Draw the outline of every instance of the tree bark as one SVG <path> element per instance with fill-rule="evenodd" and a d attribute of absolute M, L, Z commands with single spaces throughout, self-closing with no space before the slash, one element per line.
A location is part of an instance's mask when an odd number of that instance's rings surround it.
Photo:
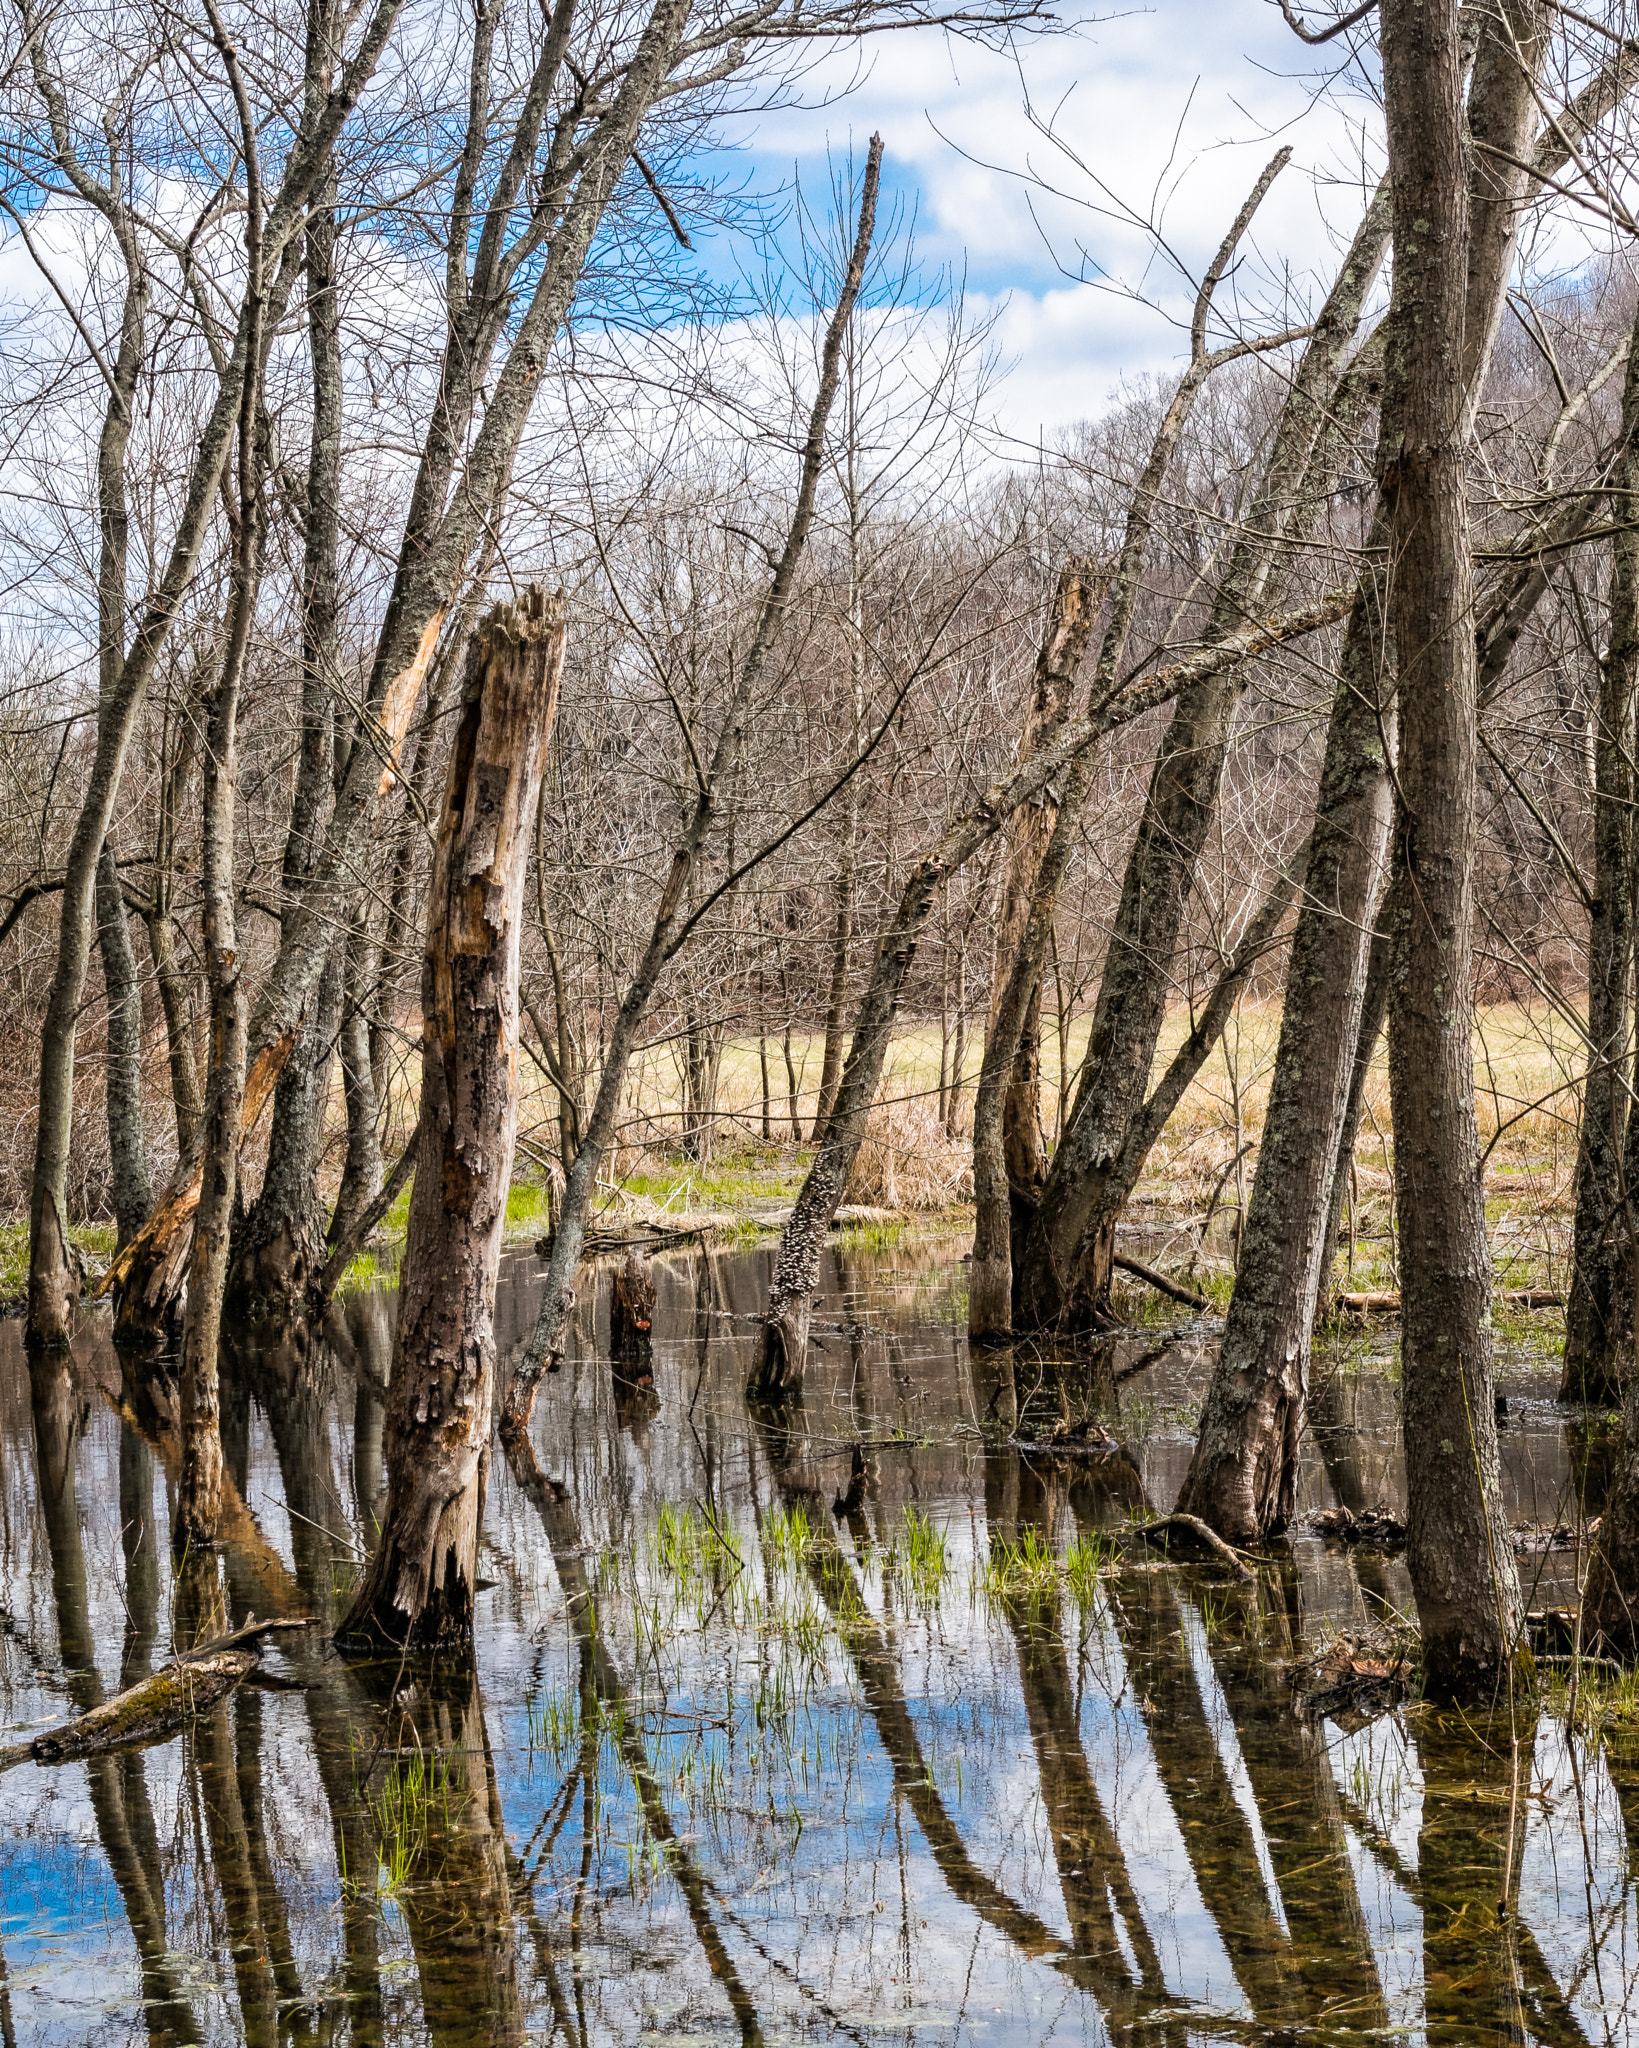
<path fill-rule="evenodd" d="M 1631 1373 L 1633 1313 L 1632 1262 L 1624 1216 L 1624 1149 L 1627 1132 L 1633 942 L 1635 697 L 1639 684 L 1639 530 L 1624 524 L 1613 535 L 1609 643 L 1601 668 L 1594 738 L 1594 874 L 1588 950 L 1588 1057 L 1583 1089 L 1572 1266 L 1560 1399 L 1604 1405 L 1615 1401 Z M 1637 326 L 1628 356 L 1622 406 L 1622 442 L 1613 484 L 1629 506 L 1639 490 L 1639 330 Z"/>
<path fill-rule="evenodd" d="M 141 997 L 120 882 L 111 843 L 105 840 L 99 861 L 96 885 L 96 906 L 108 1012 L 106 1079 L 106 1103 L 113 1200 L 119 1244 L 127 1243 L 145 1220 L 152 1197 L 143 1124 L 141 1061 Z"/>
<path fill-rule="evenodd" d="M 1388 999 L 1389 937 L 1384 915 L 1386 904 L 1380 909 L 1369 947 L 1365 986 L 1346 1103 L 1340 1122 L 1325 1243 L 1320 1260 L 1320 1285 L 1314 1321 L 1323 1315 L 1336 1259 L 1344 1195 L 1353 1162 L 1371 1067 L 1384 1030 Z"/>
<path fill-rule="evenodd" d="M 1639 1375 L 1630 1375 L 1623 1397 L 1622 1434 L 1616 1473 L 1591 1556 L 1583 1597 L 1583 1643 L 1627 1659 L 1639 1654 Z"/>
<path fill-rule="evenodd" d="M 563 668 L 564 630 L 560 607 L 532 587 L 521 610 L 501 604 L 489 615 L 471 647 L 436 847 L 423 972 L 423 1075 L 415 1175 L 387 1418 L 388 1499 L 370 1569 L 338 1634 L 344 1638 L 422 1648 L 471 1639 L 478 1536 L 487 1477 L 494 1384 L 494 1297 L 517 1124 L 518 990 L 522 900 L 533 815 Z"/>
<path fill-rule="evenodd" d="M 1394 210 L 1396 336 L 1385 403 L 1401 427 L 1383 479 L 1391 517 L 1390 625 L 1396 643 L 1401 739 L 1390 902 L 1390 1062 L 1402 1283 L 1403 1422 L 1408 1491 L 1408 1561 L 1421 1624 L 1426 1692 L 1436 1700 L 1488 1698 L 1506 1678 L 1522 1615 L 1510 1533 L 1502 1510 L 1491 1369 L 1490 1264 L 1474 1103 L 1472 949 L 1477 729 L 1477 659 L 1465 486 L 1470 411 L 1464 359 L 1465 325 L 1475 328 L 1466 275 L 1480 245 L 1468 187 L 1458 0 L 1382 0 L 1380 16 Z M 1508 26 L 1524 50 L 1541 49 L 1533 8 L 1511 8 Z M 1499 295 L 1507 281 L 1505 261 L 1493 281 Z"/>
<path fill-rule="evenodd" d="M 375 1080 L 367 1002 L 378 952 L 371 943 L 367 919 L 362 914 L 348 934 L 343 969 L 343 995 L 339 1043 L 347 1132 L 347 1145 L 341 1182 L 325 1239 L 332 1248 L 350 1235 L 359 1216 L 370 1206 L 382 1186 L 383 1162 L 380 1131 L 380 1107 Z"/>
<path fill-rule="evenodd" d="M 1039 1132 L 1041 962 L 1015 973 L 1033 913 L 1049 922 L 1063 860 L 1041 892 L 1049 908 L 1037 910 L 1038 884 L 1059 813 L 1056 794 L 1049 786 L 1039 801 L 1020 808 L 1009 825 L 1003 895 L 985 1050 L 974 1109 L 975 1236 L 970 1271 L 969 1330 L 972 1337 L 1001 1337 L 1011 1332 L 1013 1211 L 1019 1202 L 1034 1208 L 1046 1170 Z M 1075 682 L 1109 578 L 1085 558 L 1071 557 L 1061 570 L 1036 663 L 1034 684 L 1020 751 L 1021 759 L 1068 717 Z M 1079 764 L 1069 771 L 1079 784 L 1087 770 Z"/>
<path fill-rule="evenodd" d="M 1316 1301 L 1322 1281 L 1340 1133 L 1355 1064 L 1375 912 L 1385 867 L 1391 806 L 1387 751 L 1394 715 L 1383 661 L 1381 557 L 1386 532 L 1375 522 L 1376 555 L 1365 571 L 1348 631 L 1322 771 L 1301 910 L 1293 940 L 1275 1066 L 1253 1191 L 1224 1338 L 1205 1402 L 1196 1447 L 1178 1504 L 1232 1542 L 1258 1542 L 1286 1528 L 1293 1512 Z"/>

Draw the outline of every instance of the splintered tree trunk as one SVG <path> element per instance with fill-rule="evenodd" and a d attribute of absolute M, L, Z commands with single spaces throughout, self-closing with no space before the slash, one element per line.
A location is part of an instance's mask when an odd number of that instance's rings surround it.
<path fill-rule="evenodd" d="M 371 1565 L 339 1636 L 425 1649 L 471 1639 L 477 1548 L 488 1467 L 495 1368 L 494 1298 L 516 1130 L 521 906 L 534 809 L 565 656 L 561 607 L 532 586 L 520 608 L 498 605 L 478 631 L 469 655 L 431 878 L 422 983 L 423 1071 L 417 1158 L 386 1422 L 387 1503 Z"/>
<path fill-rule="evenodd" d="M 1044 858 L 1053 844 L 1058 808 L 1050 791 L 1037 803 L 1019 808 L 1010 824 L 990 1012 L 974 1112 L 975 1237 L 970 1270 L 969 1333 L 977 1337 L 1006 1335 L 1011 1330 L 1013 1209 L 1017 1200 L 1033 1207 L 1046 1172 L 1039 1137 L 1039 1048 L 1042 964 L 1027 941 L 1032 930 L 1051 923 L 1051 904 L 1064 863 L 1056 860 L 1047 886 L 1041 888 Z M 1059 575 L 1038 657 L 1020 758 L 1067 718 L 1072 690 L 1108 579 L 1083 558 L 1070 557 Z M 1078 764 L 1070 772 L 1079 789 L 1087 770 Z"/>
<path fill-rule="evenodd" d="M 1421 1625 L 1426 1689 L 1436 1700 L 1489 1697 L 1506 1674 L 1522 1611 L 1509 1527 L 1502 1512 L 1491 1362 L 1490 1265 L 1474 1104 L 1472 950 L 1478 679 L 1464 477 L 1468 436 L 1462 368 L 1470 221 L 1458 0 L 1383 0 L 1380 12 L 1395 229 L 1395 317 L 1406 311 L 1389 377 L 1402 435 L 1384 480 L 1392 518 L 1391 627 L 1396 641 L 1401 733 L 1390 905 L 1390 1071 L 1401 1253 L 1403 1421 L 1409 1507 L 1408 1562 Z"/>
<path fill-rule="evenodd" d="M 1633 956 L 1633 765 L 1636 687 L 1639 683 L 1639 530 L 1622 525 L 1613 537 L 1609 646 L 1601 671 L 1594 740 L 1594 890 L 1589 936 L 1587 1065 L 1583 1093 L 1572 1267 L 1560 1399 L 1604 1404 L 1615 1399 L 1631 1371 L 1630 1339 L 1633 1314 L 1630 1257 L 1623 1211 L 1623 1153 L 1628 1119 L 1627 1072 Z M 1623 401 L 1622 445 L 1615 480 L 1623 504 L 1639 489 L 1639 336 L 1629 350 Z"/>
<path fill-rule="evenodd" d="M 1379 577 L 1368 567 L 1350 624 L 1322 770 L 1301 911 L 1293 941 L 1274 1075 L 1250 1209 L 1221 1351 L 1210 1385 L 1193 1458 L 1178 1505 L 1232 1541 L 1257 1542 L 1287 1527 L 1293 1511 L 1308 1384 L 1310 1337 L 1328 1242 L 1332 1188 L 1359 1039 L 1375 906 L 1381 887 L 1390 819 L 1390 784 L 1384 744 L 1393 704 L 1378 705 L 1384 681 Z M 1379 556 L 1386 533 L 1374 527 Z"/>
<path fill-rule="evenodd" d="M 106 1102 L 113 1199 L 119 1244 L 128 1243 L 145 1220 L 152 1196 L 143 1125 L 141 1073 L 141 1000 L 126 914 L 111 842 L 105 840 L 96 878 L 96 909 L 108 1007 Z"/>

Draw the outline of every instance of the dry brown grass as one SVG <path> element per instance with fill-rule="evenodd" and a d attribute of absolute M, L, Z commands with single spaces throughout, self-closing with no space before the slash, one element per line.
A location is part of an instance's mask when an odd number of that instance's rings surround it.
<path fill-rule="evenodd" d="M 938 1120 L 937 1102 L 921 1097 L 877 1103 L 869 1116 L 866 1133 L 848 1180 L 844 1199 L 851 1204 L 907 1211 L 938 1211 L 971 1199 L 973 1191 L 971 1139 L 965 1134 L 952 1140 Z"/>

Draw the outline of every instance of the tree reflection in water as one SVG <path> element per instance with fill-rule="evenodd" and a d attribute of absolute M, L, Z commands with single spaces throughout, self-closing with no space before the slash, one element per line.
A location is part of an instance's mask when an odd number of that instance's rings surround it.
<path fill-rule="evenodd" d="M 1631 1830 L 1639 1821 L 1639 1736 L 1621 1727 L 1590 1739 L 1523 1699 L 1479 1726 L 1416 1711 L 1356 1730 L 1295 1715 L 1290 1674 L 1329 1630 L 1408 1604 L 1401 1566 L 1303 1541 L 1265 1563 L 1254 1589 L 1179 1565 L 1084 1568 L 1100 1530 L 1169 1505 L 1188 1459 L 1186 1353 L 1121 1388 L 1116 1430 L 1135 1455 L 1075 1463 L 1008 1443 L 1088 1391 L 1080 1369 L 1022 1353 L 967 1354 L 949 1246 L 835 1256 L 803 1401 L 755 1412 L 744 1401 L 767 1255 L 701 1251 L 660 1261 L 653 1387 L 612 1370 L 591 1289 L 573 1353 L 539 1400 L 534 1441 L 493 1466 L 477 1661 L 429 1667 L 348 1664 L 326 1642 L 375 1529 L 392 1298 L 354 1295 L 319 1324 L 229 1332 L 222 1372 L 230 1489 L 220 1549 L 176 1578 L 163 1541 L 176 1456 L 161 1381 L 122 1371 L 93 1325 L 74 1357 L 27 1363 L 13 1342 L 0 1347 L 0 1692 L 16 1730 L 80 1710 L 148 1671 L 190 1630 L 281 1614 L 319 1617 L 267 1659 L 278 1689 L 245 1689 L 172 1743 L 58 1769 L 8 1772 L 0 1853 L 0 2041 L 327 2044 L 825 2040 L 951 2042 L 1639 2042 Z M 1395 1483 L 1393 1387 L 1366 1367 L 1319 1387 L 1305 1499 L 1371 1506 Z M 1528 1401 L 1511 1455 L 1539 1499 L 1598 1483 L 1574 1433 Z M 502 1335 L 533 1323 L 533 1267 L 522 1261 L 502 1282 Z M 1538 1599 L 1562 1599 L 1571 1566 L 1550 1558 Z"/>

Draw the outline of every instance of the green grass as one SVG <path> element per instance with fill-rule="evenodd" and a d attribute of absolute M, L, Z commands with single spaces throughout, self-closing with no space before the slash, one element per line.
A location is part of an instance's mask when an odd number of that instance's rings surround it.
<path fill-rule="evenodd" d="M 0 1303 L 16 1303 L 26 1295 L 28 1276 L 28 1224 L 26 1218 L 0 1223 Z M 85 1257 L 89 1271 L 94 1276 L 108 1265 L 117 1247 L 117 1233 L 112 1223 L 70 1224 L 68 1231 L 69 1240 Z"/>
<path fill-rule="evenodd" d="M 949 1568 L 945 1535 L 928 1516 L 913 1505 L 906 1505 L 884 1567 L 895 1573 L 903 1585 L 925 1604 L 930 1606 L 936 1603 L 947 1579 Z"/>

